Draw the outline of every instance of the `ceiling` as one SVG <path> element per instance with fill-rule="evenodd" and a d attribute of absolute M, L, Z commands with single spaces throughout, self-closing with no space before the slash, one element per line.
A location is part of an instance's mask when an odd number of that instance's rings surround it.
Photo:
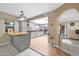
<path fill-rule="evenodd" d="M 33 22 L 37 24 L 48 24 L 48 17 L 43 17 L 45 18 L 40 18 L 35 20 L 31 20 L 31 22 Z"/>
<path fill-rule="evenodd" d="M 42 14 L 47 12 L 49 12 L 54 10 L 61 6 L 61 5 L 63 5 L 62 3 L 0 3 L 0 11 L 8 13 L 16 16 L 19 16 L 20 15 L 20 11 L 24 11 L 24 13 L 27 18 L 30 18 L 34 16 L 39 15 L 39 14 Z M 59 20 L 60 22 L 68 22 L 68 21 L 72 21 L 72 22 L 76 20 L 79 20 L 79 14 L 78 11 L 74 9 L 67 10 L 66 12 L 65 12 L 60 16 Z M 40 24 L 47 23 L 47 20 L 48 18 L 40 18 L 40 19 L 37 19 L 34 21 L 32 21 L 38 23 L 38 21 L 37 20 L 39 20 L 39 22 Z M 44 20 L 42 21 L 42 20 Z M 41 20 L 40 19 L 41 19 Z M 45 21 L 44 21 L 45 20 Z"/>
<path fill-rule="evenodd" d="M 25 16 L 28 18 L 30 18 L 37 15 L 51 11 L 55 10 L 56 9 L 62 5 L 64 4 L 58 3 L 0 3 L 0 11 L 6 12 L 13 15 L 18 16 L 20 15 L 20 11 L 24 11 Z"/>
<path fill-rule="evenodd" d="M 60 16 L 59 21 L 62 22 L 70 22 L 79 21 L 79 12 L 75 9 L 70 9 L 66 11 Z"/>

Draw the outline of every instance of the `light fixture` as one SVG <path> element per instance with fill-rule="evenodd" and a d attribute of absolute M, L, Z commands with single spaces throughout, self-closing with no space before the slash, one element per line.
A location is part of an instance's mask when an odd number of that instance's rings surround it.
<path fill-rule="evenodd" d="M 24 12 L 22 11 L 19 12 L 21 13 L 19 17 L 18 16 L 19 28 L 19 32 L 26 32 L 27 30 L 28 27 L 29 29 L 29 21 L 24 14 Z"/>
<path fill-rule="evenodd" d="M 21 21 L 26 20 L 24 18 L 20 18 L 17 20 Z"/>
<path fill-rule="evenodd" d="M 27 19 L 26 16 L 25 16 L 23 11 L 21 11 L 21 13 L 19 17 L 18 18 L 19 21 L 23 21 Z"/>
<path fill-rule="evenodd" d="M 74 26 L 76 24 L 73 22 L 69 24 L 71 25 L 69 26 Z"/>
<path fill-rule="evenodd" d="M 15 23 L 11 22 L 10 25 L 13 25 Z"/>

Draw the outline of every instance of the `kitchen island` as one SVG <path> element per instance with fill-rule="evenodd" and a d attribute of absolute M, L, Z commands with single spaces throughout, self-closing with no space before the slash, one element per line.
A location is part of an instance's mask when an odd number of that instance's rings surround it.
<path fill-rule="evenodd" d="M 7 33 L 10 35 L 12 39 L 11 41 L 13 45 L 17 50 L 22 51 L 29 47 L 30 43 L 31 36 L 30 33 L 26 32 L 9 32 L 11 33 Z"/>

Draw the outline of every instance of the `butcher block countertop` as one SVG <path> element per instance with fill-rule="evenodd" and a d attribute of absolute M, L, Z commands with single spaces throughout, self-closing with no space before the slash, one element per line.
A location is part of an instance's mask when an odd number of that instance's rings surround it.
<path fill-rule="evenodd" d="M 11 33 L 7 33 L 12 36 L 24 35 L 29 34 L 28 32 L 9 32 Z"/>

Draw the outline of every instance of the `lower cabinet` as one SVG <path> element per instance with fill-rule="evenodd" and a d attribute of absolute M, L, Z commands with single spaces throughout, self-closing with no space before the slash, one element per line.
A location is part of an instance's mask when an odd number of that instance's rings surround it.
<path fill-rule="evenodd" d="M 27 35 L 23 35 L 13 36 L 12 42 L 14 46 L 17 50 L 22 51 L 27 48 L 28 48 L 30 44 L 31 36 L 30 34 L 25 34 Z"/>

